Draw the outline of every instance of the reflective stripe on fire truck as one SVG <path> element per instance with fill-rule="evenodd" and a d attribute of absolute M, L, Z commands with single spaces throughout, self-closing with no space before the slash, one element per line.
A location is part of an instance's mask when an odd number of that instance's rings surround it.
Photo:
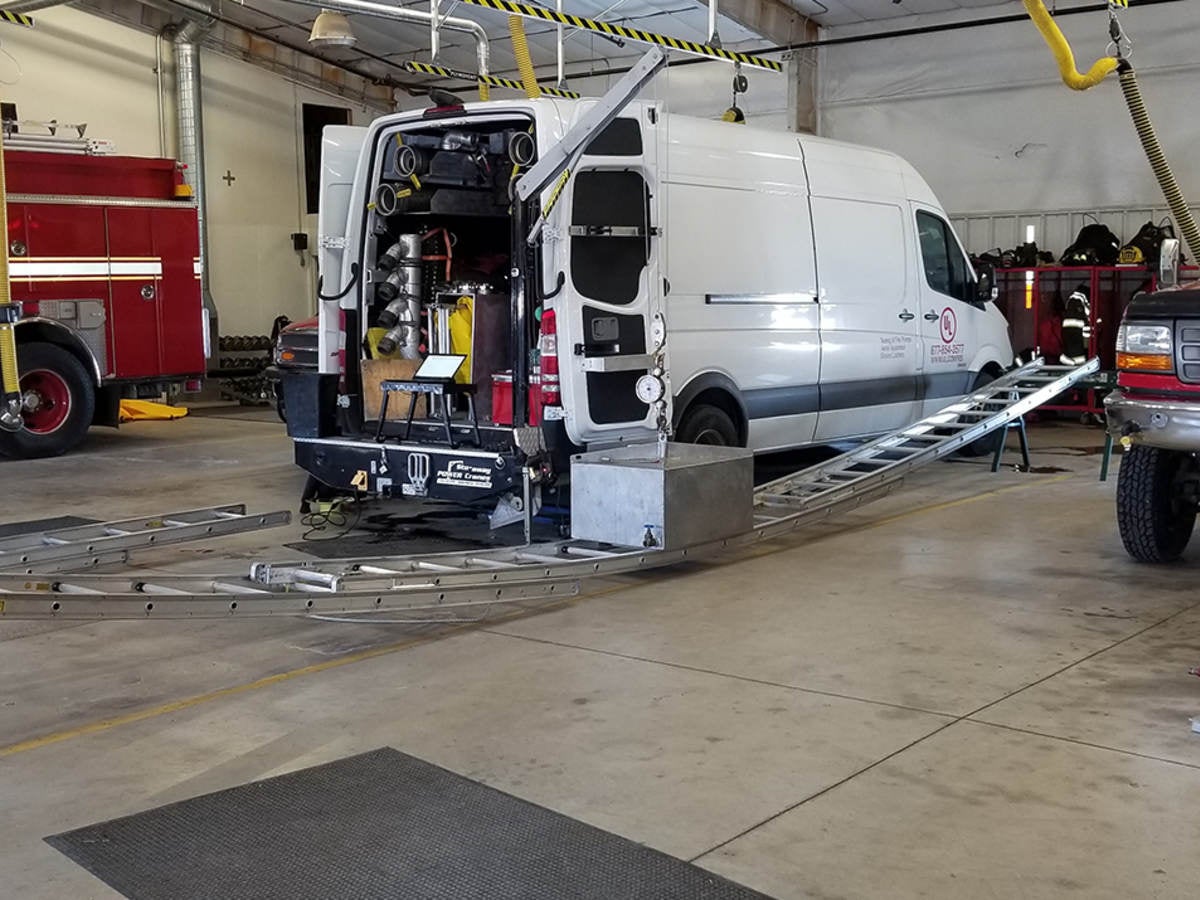
<path fill-rule="evenodd" d="M 32 280 L 122 280 L 128 278 L 161 277 L 164 272 L 161 258 L 86 258 L 33 257 L 26 259 L 15 259 L 10 262 L 10 277 Z"/>

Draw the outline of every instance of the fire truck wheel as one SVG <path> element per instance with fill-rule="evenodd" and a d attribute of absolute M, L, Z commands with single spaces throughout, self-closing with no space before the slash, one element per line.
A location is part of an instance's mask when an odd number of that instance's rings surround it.
<path fill-rule="evenodd" d="M 687 411 L 679 425 L 676 439 L 682 443 L 735 447 L 740 446 L 737 427 L 728 414 L 718 407 L 707 404 L 698 404 Z"/>
<path fill-rule="evenodd" d="M 1119 531 L 1126 550 L 1137 561 L 1151 563 L 1174 562 L 1181 556 L 1192 534 L 1197 513 L 1196 504 L 1186 496 L 1184 478 L 1190 475 L 1196 463 L 1191 454 L 1136 444 L 1123 455 L 1119 471 L 1117 491 L 1117 515 Z"/>
<path fill-rule="evenodd" d="M 962 457 L 981 457 L 993 455 L 1003 435 L 1003 428 L 997 430 L 963 447 L 959 452 Z M 995 376 L 987 372 L 980 372 L 973 383 L 972 392 L 979 390 L 995 380 Z"/>
<path fill-rule="evenodd" d="M 0 454 L 18 458 L 37 458 L 61 455 L 82 441 L 92 421 L 95 403 L 95 393 L 89 376 L 81 363 L 68 351 L 53 344 L 35 342 L 18 346 L 18 363 L 21 390 L 24 398 L 24 429 L 16 433 L 0 432 Z"/>

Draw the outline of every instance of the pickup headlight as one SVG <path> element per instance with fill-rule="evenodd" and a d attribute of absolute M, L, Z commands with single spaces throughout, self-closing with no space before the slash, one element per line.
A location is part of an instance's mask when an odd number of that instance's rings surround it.
<path fill-rule="evenodd" d="M 1166 325 L 1152 324 L 1126 323 L 1119 327 L 1116 340 L 1117 362 L 1118 369 L 1131 371 L 1170 372 L 1174 370 L 1172 328 Z"/>

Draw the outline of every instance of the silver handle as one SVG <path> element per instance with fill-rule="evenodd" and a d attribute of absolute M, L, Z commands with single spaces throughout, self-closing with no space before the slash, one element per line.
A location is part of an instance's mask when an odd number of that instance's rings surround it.
<path fill-rule="evenodd" d="M 906 310 L 898 314 L 898 318 L 903 321 L 910 321 L 915 318 L 914 314 Z"/>
<path fill-rule="evenodd" d="M 938 321 L 940 317 L 939 313 L 931 310 L 925 313 L 923 317 L 926 321 L 934 322 Z"/>

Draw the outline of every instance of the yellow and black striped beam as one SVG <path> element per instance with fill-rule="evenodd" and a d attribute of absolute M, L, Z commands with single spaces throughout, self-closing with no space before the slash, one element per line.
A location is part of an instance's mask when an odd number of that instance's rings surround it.
<path fill-rule="evenodd" d="M 781 62 L 699 43 L 595 20 L 584 17 L 562 13 L 509 0 L 462 0 L 462 2 L 511 14 L 569 26 L 585 30 L 673 49 L 696 55 L 719 59 L 778 72 L 782 71 L 783 66 Z"/>
<path fill-rule="evenodd" d="M 34 19 L 28 16 L 18 12 L 13 12 L 4 10 L 0 10 L 0 20 L 12 24 L 28 28 L 34 28 Z"/>
<path fill-rule="evenodd" d="M 404 62 L 404 69 L 411 73 L 431 75 L 477 82 L 492 86 L 503 87 L 523 91 L 525 88 L 522 82 L 490 75 L 483 75 L 456 70 L 436 65 L 414 61 Z M 544 86 L 540 86 L 541 92 L 546 95 L 560 98 L 577 99 L 582 96 L 577 92 Z"/>

